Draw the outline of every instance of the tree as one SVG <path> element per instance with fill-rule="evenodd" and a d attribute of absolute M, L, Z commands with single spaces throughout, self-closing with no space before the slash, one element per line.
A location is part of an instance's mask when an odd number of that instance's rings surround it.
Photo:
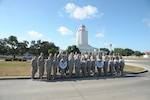
<path fill-rule="evenodd" d="M 59 47 L 55 46 L 55 44 L 51 42 L 45 41 L 44 40 L 41 44 L 41 52 L 42 52 L 46 55 L 50 54 L 49 53 L 48 51 L 49 51 L 54 54 L 55 53 L 59 51 Z"/>
<path fill-rule="evenodd" d="M 99 49 L 108 53 L 111 51 L 107 48 L 101 48 Z"/>
<path fill-rule="evenodd" d="M 7 39 L 5 37 L 4 39 L 0 39 L 0 53 L 4 55 L 5 53 L 6 55 L 9 49 L 8 45 L 7 44 L 7 40 L 6 42 Z"/>
<path fill-rule="evenodd" d="M 37 55 L 41 53 L 42 51 L 44 54 L 44 55 L 48 56 L 49 53 L 55 53 L 59 52 L 59 47 L 55 46 L 55 44 L 51 42 L 38 40 L 38 41 L 33 40 L 32 39 L 31 44 L 28 48 L 29 43 L 28 41 L 18 42 L 17 37 L 12 35 L 13 36 L 7 37 L 9 38 L 0 39 L 0 54 L 13 54 L 14 57 L 14 59 L 16 54 L 20 54 L 22 55 L 26 53 Z"/>
<path fill-rule="evenodd" d="M 24 42 L 19 42 L 18 45 L 17 49 L 18 53 L 19 54 L 23 55 L 24 54 L 27 52 L 27 47 L 29 43 L 28 41 L 22 41 Z"/>
<path fill-rule="evenodd" d="M 36 55 L 38 54 L 38 47 L 35 40 L 33 40 L 32 39 L 31 44 L 29 48 L 29 54 L 33 54 Z"/>
<path fill-rule="evenodd" d="M 48 50 L 48 54 L 51 53 L 54 55 L 54 53 L 58 53 L 59 51 L 59 47 L 57 47 L 54 43 L 50 42 L 48 48 L 47 52 Z"/>
<path fill-rule="evenodd" d="M 127 48 L 123 50 L 123 55 L 126 56 L 130 56 L 134 54 L 134 51 L 128 48 Z"/>
<path fill-rule="evenodd" d="M 50 49 L 49 48 L 48 53 L 52 53 L 54 56 L 54 54 L 59 52 L 59 48 L 57 47 L 54 48 L 54 47 Z"/>
<path fill-rule="evenodd" d="M 15 59 L 16 49 L 18 45 L 18 42 L 17 37 L 12 35 L 13 36 L 8 37 L 7 42 L 7 43 L 10 47 L 10 49 L 13 54 L 13 55 Z"/>
<path fill-rule="evenodd" d="M 59 51 L 59 47 L 55 46 L 55 44 L 51 42 L 38 40 L 39 41 L 31 41 L 31 46 L 29 48 L 29 53 L 36 55 L 40 54 L 42 51 L 44 55 L 47 56 L 48 56 L 49 53 L 54 53 Z"/>
<path fill-rule="evenodd" d="M 114 53 L 118 54 L 119 53 L 121 55 L 123 55 L 124 49 L 120 48 L 114 48 Z"/>
<path fill-rule="evenodd" d="M 134 51 L 134 55 L 137 56 L 141 56 L 143 54 L 139 51 Z"/>
<path fill-rule="evenodd" d="M 67 50 L 65 51 L 69 53 L 73 52 L 76 53 L 74 52 L 80 53 L 79 48 L 76 47 L 76 45 L 71 45 L 73 46 L 68 46 Z"/>

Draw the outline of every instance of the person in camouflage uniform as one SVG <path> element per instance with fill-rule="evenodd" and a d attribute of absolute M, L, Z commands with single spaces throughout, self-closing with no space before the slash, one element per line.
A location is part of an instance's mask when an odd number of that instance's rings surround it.
<path fill-rule="evenodd" d="M 46 67 L 47 76 L 47 80 L 49 80 L 51 76 L 52 65 L 53 63 L 52 57 L 52 53 L 50 53 L 48 58 L 45 63 Z"/>
<path fill-rule="evenodd" d="M 35 57 L 31 60 L 31 79 L 35 79 L 34 78 L 37 71 L 37 56 L 33 56 Z"/>
<path fill-rule="evenodd" d="M 44 67 L 45 63 L 43 54 L 42 52 L 38 59 L 38 63 L 39 71 L 39 78 L 42 79 L 44 74 Z"/>

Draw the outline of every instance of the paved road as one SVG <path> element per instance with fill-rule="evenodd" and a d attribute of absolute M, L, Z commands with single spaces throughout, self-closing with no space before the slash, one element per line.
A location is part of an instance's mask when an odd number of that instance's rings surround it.
<path fill-rule="evenodd" d="M 72 79 L 68 79 L 53 81 L 46 82 L 44 79 L 43 81 L 37 80 L 28 80 L 30 79 L 23 80 L 25 79 L 19 80 L 0 80 L 0 100 L 150 100 L 150 72 L 146 72 L 148 73 L 136 74 L 129 74 L 125 76 L 127 77 L 117 78 L 106 77 L 88 78 Z"/>
<path fill-rule="evenodd" d="M 94 79 L 93 79 L 69 80 L 62 81 L 60 80 L 51 82 L 41 81 L 35 80 L 37 81 L 27 80 L 1 80 L 0 83 L 0 100 L 101 100 L 150 100 L 150 77 L 146 77 L 142 76 L 143 77 L 139 77 L 129 76 L 131 77 L 120 78 L 98 79 L 100 78 Z"/>

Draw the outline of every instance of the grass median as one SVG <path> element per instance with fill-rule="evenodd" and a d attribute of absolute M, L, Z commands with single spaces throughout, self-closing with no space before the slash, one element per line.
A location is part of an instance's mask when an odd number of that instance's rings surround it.
<path fill-rule="evenodd" d="M 149 58 L 137 57 L 123 57 L 124 60 L 149 60 Z"/>
<path fill-rule="evenodd" d="M 4 61 L 0 61 L 0 77 L 4 77 L 19 76 L 31 76 L 31 68 L 30 61 L 22 62 L 24 61 L 6 61 L 8 62 Z M 143 71 L 144 69 L 140 67 L 125 65 L 124 71 L 127 72 L 134 72 Z M 39 73 L 36 73 L 36 77 L 38 74 Z M 45 74 L 46 76 L 46 71 Z"/>

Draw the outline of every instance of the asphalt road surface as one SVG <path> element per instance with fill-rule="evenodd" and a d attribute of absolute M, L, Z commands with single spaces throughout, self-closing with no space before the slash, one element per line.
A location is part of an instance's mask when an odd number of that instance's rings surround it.
<path fill-rule="evenodd" d="M 18 80 L 0 80 L 0 100 L 150 100 L 150 72 L 146 72 L 148 73 L 136 74 L 128 74 L 125 76 L 120 78 L 110 77 L 83 78 L 75 79 L 67 79 L 61 80 L 51 81 L 41 80 L 43 81 L 37 80 L 22 79 Z"/>

